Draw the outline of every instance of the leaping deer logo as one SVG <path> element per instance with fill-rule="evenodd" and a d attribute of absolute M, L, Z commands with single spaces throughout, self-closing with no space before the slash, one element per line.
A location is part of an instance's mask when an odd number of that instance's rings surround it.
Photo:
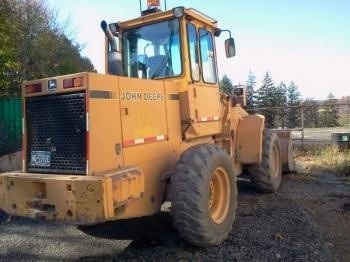
<path fill-rule="evenodd" d="M 51 91 L 55 90 L 57 86 L 56 81 L 55 79 L 51 79 L 53 80 L 49 80 L 48 83 L 48 90 Z"/>

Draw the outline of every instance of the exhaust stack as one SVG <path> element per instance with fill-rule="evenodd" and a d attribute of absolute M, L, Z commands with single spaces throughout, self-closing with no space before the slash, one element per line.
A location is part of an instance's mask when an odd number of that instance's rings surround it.
<path fill-rule="evenodd" d="M 124 74 L 122 66 L 122 57 L 120 52 L 118 52 L 117 43 L 111 31 L 108 26 L 107 22 L 103 20 L 101 23 L 101 27 L 105 35 L 108 40 L 110 46 L 110 50 L 107 54 L 107 69 L 108 73 L 114 75 L 123 76 Z"/>
<path fill-rule="evenodd" d="M 116 41 L 113 36 L 112 33 L 108 27 L 108 26 L 107 22 L 103 20 L 101 23 L 101 27 L 107 38 L 111 47 L 111 51 L 114 52 L 112 51 L 117 51 L 117 45 Z"/>

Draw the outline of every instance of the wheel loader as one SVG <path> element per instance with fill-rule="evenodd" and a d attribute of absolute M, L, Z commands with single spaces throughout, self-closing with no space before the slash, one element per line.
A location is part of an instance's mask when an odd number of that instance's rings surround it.
<path fill-rule="evenodd" d="M 259 191 L 275 193 L 281 182 L 282 169 L 293 170 L 293 155 L 289 131 L 265 130 L 264 117 L 258 114 L 249 115 L 244 109 L 246 102 L 245 88 L 238 87 L 229 95 L 220 92 L 218 84 L 218 67 L 214 39 L 229 34 L 224 46 L 227 58 L 235 56 L 235 44 L 230 32 L 219 28 L 216 20 L 193 8 L 178 7 L 162 11 L 156 1 L 149 1 L 148 7 L 136 19 L 110 23 L 102 21 L 101 25 L 105 42 L 106 74 L 84 72 L 22 82 L 23 104 L 23 141 L 22 170 L 0 174 L 0 208 L 10 215 L 60 221 L 80 225 L 93 225 L 105 222 L 153 215 L 159 212 L 163 203 L 170 202 L 173 224 L 181 238 L 193 245 L 204 246 L 217 245 L 226 239 L 232 228 L 237 205 L 237 177 L 243 173 L 249 174 L 252 185 Z"/>

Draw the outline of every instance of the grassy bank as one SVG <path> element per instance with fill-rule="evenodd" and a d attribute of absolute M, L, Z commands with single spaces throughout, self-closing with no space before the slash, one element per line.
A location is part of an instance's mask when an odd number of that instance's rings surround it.
<path fill-rule="evenodd" d="M 337 175 L 344 176 L 350 176 L 350 150 L 341 151 L 336 147 L 332 146 L 320 147 L 315 146 L 311 147 L 298 148 L 295 152 L 296 159 L 302 162 L 307 162 L 307 166 L 313 170 L 318 169 L 325 170 L 336 173 Z"/>

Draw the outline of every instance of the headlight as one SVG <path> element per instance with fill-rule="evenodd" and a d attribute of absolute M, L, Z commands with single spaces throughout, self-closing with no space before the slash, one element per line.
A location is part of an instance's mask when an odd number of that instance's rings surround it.
<path fill-rule="evenodd" d="M 179 18 L 183 16 L 184 14 L 184 7 L 177 7 L 173 8 L 173 13 L 176 18 Z"/>

